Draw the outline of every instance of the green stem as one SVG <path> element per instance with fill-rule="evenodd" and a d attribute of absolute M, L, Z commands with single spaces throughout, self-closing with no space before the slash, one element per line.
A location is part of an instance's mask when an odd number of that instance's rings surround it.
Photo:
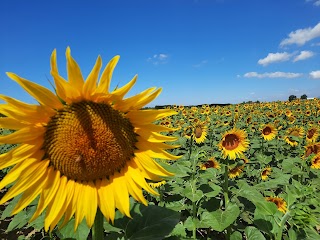
<path fill-rule="evenodd" d="M 228 162 L 227 158 L 225 162 L 226 162 L 224 174 L 224 182 L 223 187 L 224 201 L 224 205 L 225 209 L 226 209 L 229 202 L 229 198 L 228 183 L 229 179 L 228 178 L 228 171 L 229 171 L 228 166 Z M 230 226 L 226 228 L 226 232 L 225 239 L 227 240 L 231 239 L 230 238 L 231 231 Z"/>
<path fill-rule="evenodd" d="M 99 208 L 98 207 L 94 223 L 92 230 L 92 239 L 95 240 L 103 240 L 104 238 L 104 229 L 103 225 L 104 219 L 103 215 Z"/>
<path fill-rule="evenodd" d="M 280 229 L 277 235 L 276 236 L 276 240 L 281 240 L 282 238 L 283 231 L 285 224 L 290 217 L 290 211 L 289 209 L 281 219 L 280 225 Z"/>

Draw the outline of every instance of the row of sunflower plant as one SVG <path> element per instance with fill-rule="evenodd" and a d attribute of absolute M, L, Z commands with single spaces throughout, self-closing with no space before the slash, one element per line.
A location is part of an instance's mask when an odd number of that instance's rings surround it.
<path fill-rule="evenodd" d="M 136 82 L 136 76 L 125 86 L 110 91 L 110 81 L 119 57 L 114 57 L 100 75 L 102 60 L 98 57 L 95 65 L 85 81 L 69 47 L 66 52 L 68 79 L 64 79 L 58 72 L 56 50 L 51 55 L 51 72 L 55 85 L 55 93 L 12 73 L 7 74 L 37 100 L 38 105 L 27 104 L 6 96 L 0 95 L 5 103 L 0 105 L 0 112 L 6 116 L 0 118 L 1 136 L 0 168 L 2 172 L 0 187 L 5 194 L 0 201 L 5 207 L 2 212 L 0 224 L 6 223 L 6 234 L 11 231 L 21 232 L 15 238 L 52 239 L 105 239 L 226 239 L 319 239 L 320 206 L 319 195 L 320 144 L 319 139 L 320 101 L 316 99 L 299 101 L 228 105 L 224 107 L 204 105 L 200 107 L 171 106 L 168 110 L 141 109 L 160 94 L 161 89 L 151 88 L 129 98 L 124 97 Z"/>

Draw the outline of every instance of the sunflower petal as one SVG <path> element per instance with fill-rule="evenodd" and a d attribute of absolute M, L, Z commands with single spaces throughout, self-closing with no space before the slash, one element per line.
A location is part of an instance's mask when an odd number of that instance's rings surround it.
<path fill-rule="evenodd" d="M 149 124 L 157 120 L 173 115 L 177 114 L 177 112 L 171 110 L 165 109 L 161 109 L 157 110 L 133 110 L 127 113 L 126 116 L 127 117 L 129 118 L 132 124 L 140 126 L 144 124 Z"/>
<path fill-rule="evenodd" d="M 113 224 L 114 221 L 115 215 L 115 202 L 114 193 L 112 187 L 112 183 L 105 179 L 103 179 L 98 181 L 97 180 L 98 196 L 98 201 L 99 207 L 101 211 L 107 220 L 111 220 Z"/>
<path fill-rule="evenodd" d="M 5 144 L 14 144 L 26 142 L 33 140 L 41 136 L 45 133 L 45 128 L 41 127 L 36 128 L 32 126 L 28 126 L 8 135 L 2 136 L 0 136 L 0 143 Z"/>
<path fill-rule="evenodd" d="M 115 204 L 121 213 L 129 217 L 131 217 L 129 210 L 129 197 L 128 190 L 126 184 L 124 175 L 120 173 L 116 172 L 113 177 L 113 182 L 111 186 L 109 186 L 113 189 L 115 200 Z M 118 190 L 121 189 L 121 191 Z"/>
<path fill-rule="evenodd" d="M 116 55 L 118 56 L 113 57 L 109 62 L 102 73 L 98 87 L 96 90 L 97 93 L 109 93 L 110 84 L 114 69 L 117 64 L 119 60 L 120 56 Z"/>
<path fill-rule="evenodd" d="M 99 56 L 96 61 L 95 65 L 87 78 L 84 84 L 82 94 L 86 99 L 90 99 L 91 94 L 96 90 L 98 77 L 99 77 L 99 73 L 102 65 L 102 61 L 100 56 Z"/>
<path fill-rule="evenodd" d="M 15 81 L 21 86 L 42 105 L 47 106 L 53 109 L 58 109 L 62 107 L 62 105 L 58 98 L 49 90 L 37 84 L 20 77 L 17 75 L 13 73 L 7 73 L 8 77 L 9 77 Z"/>
<path fill-rule="evenodd" d="M 72 58 L 71 53 L 70 47 L 68 47 L 66 51 L 67 65 L 67 71 L 69 83 L 78 91 L 81 92 L 84 84 L 84 81 L 80 68 L 74 59 Z"/>
<path fill-rule="evenodd" d="M 97 201 L 98 203 L 97 196 L 97 192 L 96 187 L 92 181 L 91 181 L 87 183 L 89 184 L 84 185 L 85 187 L 83 194 L 83 207 L 85 214 L 87 225 L 90 229 L 91 228 L 94 222 L 96 214 L 97 208 Z"/>
<path fill-rule="evenodd" d="M 129 91 L 134 85 L 135 84 L 137 79 L 137 75 L 135 75 L 131 81 L 124 86 L 113 91 L 112 94 L 113 95 L 117 97 L 117 99 L 123 99 L 123 98 Z"/>

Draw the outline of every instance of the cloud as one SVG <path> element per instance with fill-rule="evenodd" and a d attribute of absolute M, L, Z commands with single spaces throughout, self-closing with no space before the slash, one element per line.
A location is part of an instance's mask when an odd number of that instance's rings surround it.
<path fill-rule="evenodd" d="M 202 66 L 206 64 L 207 63 L 209 62 L 207 60 L 203 60 L 199 63 L 192 66 L 196 68 L 197 68 Z"/>
<path fill-rule="evenodd" d="M 280 46 L 282 47 L 286 45 L 296 44 L 299 45 L 303 45 L 307 42 L 315 38 L 320 37 L 320 23 L 317 24 L 317 25 L 312 28 L 310 26 L 309 28 L 299 29 L 293 32 L 289 33 L 289 37 L 281 41 Z"/>
<path fill-rule="evenodd" d="M 301 51 L 299 55 L 298 55 L 294 58 L 293 62 L 295 62 L 307 59 L 315 55 L 314 54 L 312 51 Z"/>
<path fill-rule="evenodd" d="M 315 7 L 316 6 L 320 6 L 320 0 L 318 0 L 314 2 Z"/>
<path fill-rule="evenodd" d="M 155 54 L 151 57 L 148 58 L 147 61 L 153 63 L 155 65 L 167 63 L 167 61 L 165 60 L 167 60 L 169 56 L 167 54 L 161 53 L 159 54 Z"/>
<path fill-rule="evenodd" d="M 304 75 L 300 73 L 282 72 L 271 72 L 261 73 L 253 72 L 249 72 L 244 74 L 244 77 L 249 78 L 297 78 L 302 76 Z"/>
<path fill-rule="evenodd" d="M 309 73 L 309 77 L 313 79 L 320 79 L 320 70 L 316 70 L 318 71 L 313 71 Z"/>
<path fill-rule="evenodd" d="M 265 66 L 269 65 L 270 64 L 275 62 L 279 62 L 288 61 L 290 58 L 291 56 L 292 55 L 286 52 L 282 52 L 284 53 L 269 53 L 266 58 L 260 59 L 259 58 L 258 64 Z"/>

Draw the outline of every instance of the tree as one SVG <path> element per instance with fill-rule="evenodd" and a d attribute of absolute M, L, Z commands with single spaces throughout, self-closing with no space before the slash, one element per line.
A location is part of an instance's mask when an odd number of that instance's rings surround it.
<path fill-rule="evenodd" d="M 305 94 L 304 94 L 299 98 L 303 99 L 307 99 L 307 95 Z"/>
<path fill-rule="evenodd" d="M 289 97 L 289 101 L 293 101 L 294 100 L 298 98 L 294 95 L 290 95 Z"/>

